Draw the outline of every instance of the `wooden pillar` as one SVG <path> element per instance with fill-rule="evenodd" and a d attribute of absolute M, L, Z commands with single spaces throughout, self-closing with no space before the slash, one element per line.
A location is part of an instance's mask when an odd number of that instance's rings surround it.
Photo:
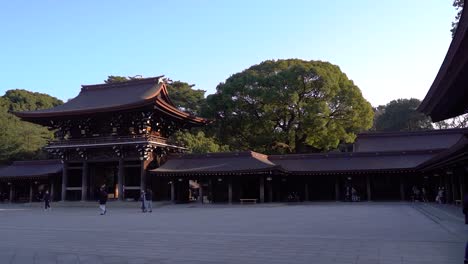
<path fill-rule="evenodd" d="M 305 198 L 304 201 L 309 201 L 309 189 L 307 181 L 304 185 L 305 191 L 304 189 L 305 193 L 304 191 Z"/>
<path fill-rule="evenodd" d="M 146 165 L 147 165 L 145 161 L 141 161 L 141 165 L 140 180 L 140 188 L 141 190 L 145 190 L 146 188 Z"/>
<path fill-rule="evenodd" d="M 232 204 L 232 193 L 233 195 L 232 190 L 232 177 L 229 177 L 228 182 L 228 200 L 229 204 Z"/>
<path fill-rule="evenodd" d="M 262 176 L 260 176 L 260 190 L 259 188 L 260 196 L 260 203 L 264 203 L 265 202 L 264 195 L 264 177 Z"/>
<path fill-rule="evenodd" d="M 31 203 L 33 199 L 33 184 L 35 183 L 31 180 L 29 188 L 29 203 Z"/>
<path fill-rule="evenodd" d="M 68 165 L 67 161 L 64 161 L 63 165 L 62 178 L 62 184 L 61 197 L 61 201 L 65 201 L 66 197 L 67 182 L 68 178 Z"/>
<path fill-rule="evenodd" d="M 9 198 L 9 202 L 11 203 L 13 202 L 14 192 L 14 187 L 13 183 L 10 183 Z"/>
<path fill-rule="evenodd" d="M 405 187 L 404 178 L 402 177 L 405 177 L 401 175 L 400 178 L 400 197 L 401 201 L 405 201 Z"/>
<path fill-rule="evenodd" d="M 269 182 L 268 180 L 269 194 L 269 202 L 273 202 L 273 185 L 272 178 L 271 176 Z"/>
<path fill-rule="evenodd" d="M 171 200 L 174 204 L 175 200 L 175 182 L 173 179 L 171 182 Z"/>
<path fill-rule="evenodd" d="M 88 183 L 88 171 L 89 171 L 88 167 L 88 163 L 85 159 L 85 161 L 83 161 L 82 172 L 82 180 L 81 197 L 81 201 L 86 201 L 87 197 Z"/>
<path fill-rule="evenodd" d="M 463 173 L 460 173 L 459 175 L 460 191 L 461 199 L 463 204 L 465 193 L 465 186 L 464 177 Z"/>
<path fill-rule="evenodd" d="M 371 193 L 370 177 L 370 175 L 366 175 L 366 179 L 367 191 L 367 200 L 370 201 L 371 201 L 372 198 Z"/>
<path fill-rule="evenodd" d="M 50 197 L 52 198 L 50 198 L 52 202 L 54 199 L 54 184 L 53 179 L 50 183 L 50 191 L 49 189 Z"/>
<path fill-rule="evenodd" d="M 456 197 L 456 193 L 457 193 L 455 185 L 455 178 L 454 180 L 455 175 L 453 173 L 451 176 L 450 174 L 451 185 L 452 199 L 453 203 L 455 203 Z"/>
<path fill-rule="evenodd" d="M 450 203 L 451 198 L 451 194 L 449 182 L 449 175 L 444 175 L 445 185 L 445 199 L 447 204 Z"/>
<path fill-rule="evenodd" d="M 118 168 L 118 184 L 117 182 L 118 188 L 118 200 L 123 201 L 124 199 L 124 188 L 123 190 L 124 182 L 124 162 L 123 158 L 121 158 L 119 159 Z"/>
<path fill-rule="evenodd" d="M 339 182 L 340 176 L 336 176 L 335 179 L 335 197 L 336 201 L 339 201 L 340 199 L 340 189 Z"/>
<path fill-rule="evenodd" d="M 201 178 L 199 181 L 199 202 L 203 204 L 204 200 L 203 202 L 203 186 Z"/>

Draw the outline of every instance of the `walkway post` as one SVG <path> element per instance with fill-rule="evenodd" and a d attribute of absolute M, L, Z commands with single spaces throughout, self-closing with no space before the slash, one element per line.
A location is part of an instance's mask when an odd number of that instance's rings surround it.
<path fill-rule="evenodd" d="M 372 197 L 371 196 L 371 192 L 370 177 L 368 174 L 366 177 L 367 193 L 367 200 L 370 201 L 371 201 Z"/>
<path fill-rule="evenodd" d="M 199 185 L 199 201 L 202 205 L 203 203 L 203 186 L 202 181 L 200 176 Z"/>
<path fill-rule="evenodd" d="M 50 184 L 50 197 L 51 201 L 54 201 L 54 184 L 53 180 Z"/>
<path fill-rule="evenodd" d="M 450 203 L 451 196 L 451 192 L 449 182 L 449 176 L 446 172 L 446 175 L 444 175 L 445 185 L 445 194 L 444 196 L 446 201 L 445 202 L 446 204 Z"/>
<path fill-rule="evenodd" d="M 82 172 L 82 182 L 81 201 L 86 201 L 87 196 L 88 182 L 88 164 L 87 160 L 85 160 L 83 161 Z"/>
<path fill-rule="evenodd" d="M 118 170 L 118 184 L 117 182 L 118 188 L 118 199 L 119 201 L 123 201 L 124 197 L 124 192 L 123 188 L 124 184 L 123 179 L 124 181 L 124 161 L 122 157 L 120 159 L 119 157 Z"/>
<path fill-rule="evenodd" d="M 456 199 L 457 201 L 456 196 L 456 194 L 457 190 L 456 192 L 455 182 L 454 184 L 455 178 L 454 180 L 455 175 L 453 174 L 451 175 L 450 176 L 451 184 L 452 196 L 452 200 L 454 203 Z"/>
<path fill-rule="evenodd" d="M 232 204 L 232 178 L 233 177 L 229 176 L 228 183 L 228 200 L 229 204 Z"/>
<path fill-rule="evenodd" d="M 146 188 L 146 163 L 144 159 L 142 162 L 141 160 L 141 164 L 140 179 L 140 190 L 145 190 Z"/>
<path fill-rule="evenodd" d="M 173 179 L 171 182 L 171 200 L 174 204 L 175 200 L 175 185 L 174 187 L 175 183 Z"/>
<path fill-rule="evenodd" d="M 264 177 L 262 176 L 260 176 L 260 191 L 259 189 L 260 193 L 260 203 L 264 203 L 265 202 L 264 195 Z"/>
<path fill-rule="evenodd" d="M 9 202 L 12 203 L 13 201 L 14 187 L 13 183 L 8 183 L 10 184 L 9 197 Z"/>
<path fill-rule="evenodd" d="M 405 199 L 405 189 L 404 180 L 403 176 L 400 175 L 400 197 L 401 201 L 404 201 Z"/>
<path fill-rule="evenodd" d="M 269 193 L 269 202 L 273 202 L 273 184 L 272 179 L 273 179 L 270 175 L 267 179 L 268 183 Z"/>
<path fill-rule="evenodd" d="M 33 181 L 31 180 L 29 188 L 29 203 L 32 203 L 33 193 Z"/>
<path fill-rule="evenodd" d="M 462 204 L 464 199 L 465 193 L 465 184 L 464 180 L 463 173 L 460 173 L 459 175 L 460 189 L 460 193 L 462 202 Z"/>
<path fill-rule="evenodd" d="M 67 182 L 68 178 L 68 163 L 66 161 L 62 161 L 65 163 L 63 163 L 62 180 L 61 200 L 61 201 L 65 201 L 66 197 Z"/>
<path fill-rule="evenodd" d="M 335 200 L 338 201 L 340 200 L 340 195 L 339 180 L 340 176 L 336 176 L 335 179 Z"/>

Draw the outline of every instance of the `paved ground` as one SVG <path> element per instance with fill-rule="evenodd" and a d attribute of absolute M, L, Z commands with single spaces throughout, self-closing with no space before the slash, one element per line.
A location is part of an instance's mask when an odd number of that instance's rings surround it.
<path fill-rule="evenodd" d="M 324 263 L 463 263 L 464 244 L 468 238 L 468 227 L 463 224 L 461 216 L 431 205 L 396 203 L 319 203 L 315 204 L 286 205 L 280 204 L 236 206 L 209 206 L 177 205 L 158 208 L 151 214 L 143 214 L 132 208 L 109 208 L 108 215 L 100 216 L 96 208 L 56 208 L 49 212 L 44 212 L 38 208 L 0 206 L 0 263 L 237 263 Z"/>

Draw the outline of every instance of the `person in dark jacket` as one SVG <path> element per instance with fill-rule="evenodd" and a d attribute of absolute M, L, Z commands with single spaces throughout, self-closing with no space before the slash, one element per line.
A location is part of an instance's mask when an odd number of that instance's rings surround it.
<path fill-rule="evenodd" d="M 50 206 L 50 201 L 51 197 L 49 192 L 47 189 L 46 191 L 43 198 L 44 202 L 44 210 L 49 211 L 51 207 Z"/>
<path fill-rule="evenodd" d="M 108 195 L 105 189 L 105 185 L 103 185 L 100 190 L 99 197 L 99 206 L 101 210 L 101 215 L 107 214 L 106 213 L 106 204 L 108 197 Z"/>
<path fill-rule="evenodd" d="M 147 211 L 151 213 L 152 211 L 152 204 L 153 194 L 151 189 L 147 189 L 145 197 L 145 205 L 146 203 L 145 207 Z"/>
<path fill-rule="evenodd" d="M 465 216 L 465 224 L 467 224 L 468 226 L 468 194 L 467 192 L 464 196 L 463 205 L 463 212 Z"/>

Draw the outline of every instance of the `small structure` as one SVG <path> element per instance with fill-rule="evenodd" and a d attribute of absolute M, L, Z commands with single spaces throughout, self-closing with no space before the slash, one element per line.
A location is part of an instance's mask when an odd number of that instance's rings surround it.
<path fill-rule="evenodd" d="M 157 177 L 164 178 L 171 188 L 171 201 L 185 202 L 188 201 L 188 181 L 193 180 L 198 182 L 200 186 L 199 191 L 199 201 L 220 202 L 228 202 L 239 201 L 242 199 L 254 199 L 264 203 L 265 199 L 265 179 L 271 181 L 272 177 L 278 177 L 283 174 L 281 168 L 270 161 L 266 155 L 250 151 L 242 152 L 175 155 L 170 156 L 167 162 L 160 167 L 150 171 Z M 271 190 L 271 186 L 267 185 L 269 193 Z M 271 192 L 268 197 L 272 199 Z"/>
<path fill-rule="evenodd" d="M 59 160 L 36 160 L 32 161 L 15 161 L 12 165 L 0 168 L 0 202 L 31 202 L 40 200 L 46 190 L 49 190 L 53 200 L 58 198 L 56 194 L 58 193 L 60 185 L 63 165 Z"/>

